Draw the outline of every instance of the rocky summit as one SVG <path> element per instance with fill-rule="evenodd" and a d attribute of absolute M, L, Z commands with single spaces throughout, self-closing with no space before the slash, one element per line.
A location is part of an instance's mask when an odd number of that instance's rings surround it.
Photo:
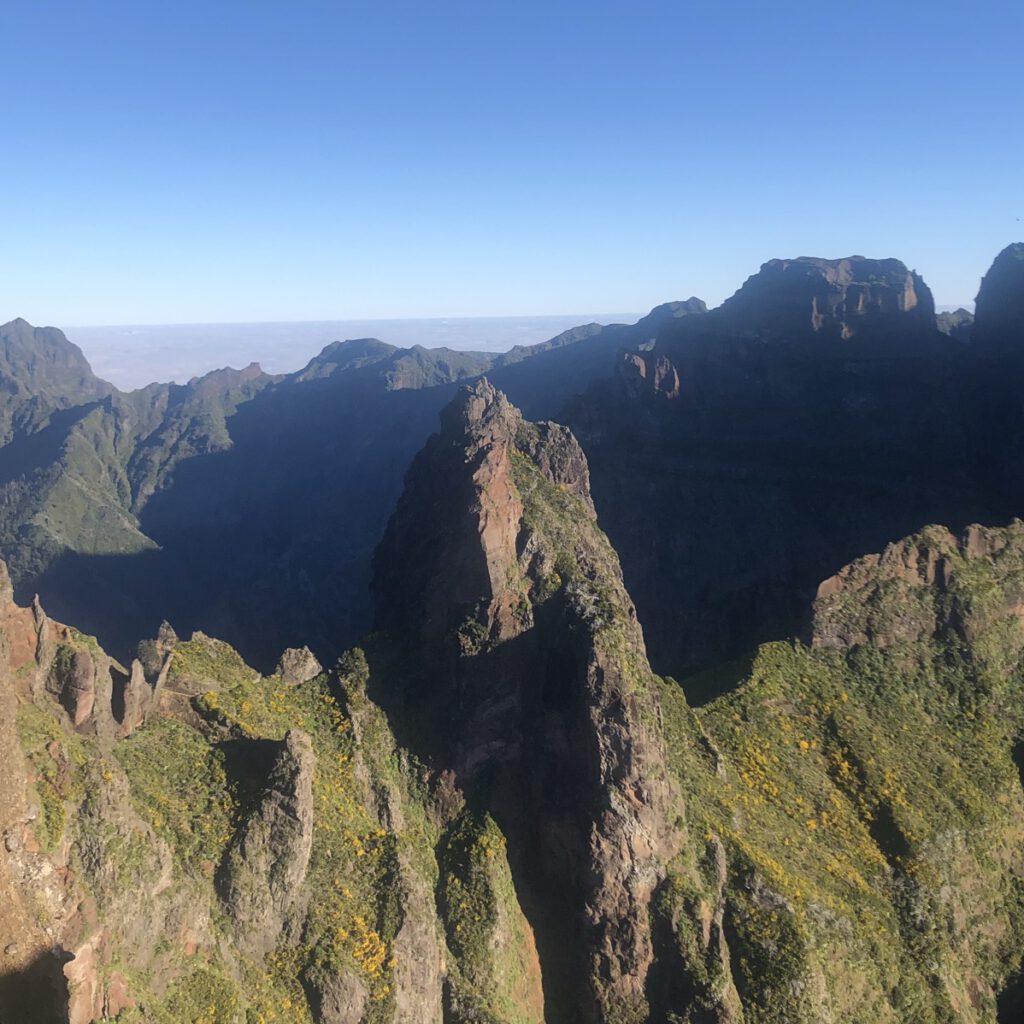
<path fill-rule="evenodd" d="M 721 309 L 738 324 L 793 339 L 809 334 L 846 341 L 859 335 L 865 340 L 884 333 L 908 341 L 933 334 L 936 328 L 934 302 L 930 291 L 919 276 L 896 259 L 880 260 L 854 256 L 837 260 L 803 257 L 791 260 L 773 260 L 763 265 Z"/>
<path fill-rule="evenodd" d="M 896 259 L 772 259 L 717 310 L 695 299 L 661 305 L 634 325 L 589 325 L 506 355 L 397 348 L 370 339 L 332 344 L 298 374 L 273 378 L 254 366 L 124 394 L 94 377 L 80 351 L 58 332 L 15 321 L 0 330 L 3 440 L 0 453 L 0 753 L 0 1021 L 4 1024 L 878 1024 L 1011 1024 L 1024 1013 L 1024 539 L 1021 246 L 1008 247 L 983 278 L 976 314 L 938 314 L 923 279 Z"/>

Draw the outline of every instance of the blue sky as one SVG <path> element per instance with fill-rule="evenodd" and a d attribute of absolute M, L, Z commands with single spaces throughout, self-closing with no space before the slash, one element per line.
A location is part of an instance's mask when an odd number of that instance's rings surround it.
<path fill-rule="evenodd" d="M 1019 73 L 1024 4 L 1001 3 L 609 2 L 249 2 L 13 3 L 0 3 L 0 120 L 5 237 L 0 258 L 0 316 L 61 324 L 186 322 L 543 314 L 639 309 L 694 293 L 717 304 L 768 258 L 804 254 L 898 256 L 925 275 L 940 303 L 968 302 L 997 250 L 1024 235 L 1024 87 Z"/>

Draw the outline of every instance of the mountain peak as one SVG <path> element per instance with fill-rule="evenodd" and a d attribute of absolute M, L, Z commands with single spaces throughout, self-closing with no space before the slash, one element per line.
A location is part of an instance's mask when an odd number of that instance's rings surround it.
<path fill-rule="evenodd" d="M 302 381 L 332 376 L 332 375 L 382 361 L 397 350 L 394 346 L 373 338 L 362 338 L 331 342 L 300 371 L 295 376 L 295 380 Z"/>
<path fill-rule="evenodd" d="M 492 444 L 499 441 L 509 442 L 513 439 L 522 420 L 520 412 L 509 402 L 504 393 L 498 390 L 484 376 L 471 383 L 461 386 L 455 397 L 441 413 L 441 433 L 444 440 L 453 443 L 470 443 L 474 451 L 482 444 Z"/>
<path fill-rule="evenodd" d="M 528 422 L 498 389 L 482 378 L 462 387 L 442 415 L 442 429 L 417 456 L 377 554 L 378 627 L 390 632 L 389 645 L 417 640 L 423 675 L 407 688 L 404 709 L 396 692 L 388 695 L 399 718 L 411 713 L 432 744 L 446 736 L 447 766 L 471 803 L 478 800 L 506 828 L 525 903 L 531 905 L 541 961 L 555 977 L 554 987 L 581 1015 L 552 1004 L 548 1019 L 643 1020 L 646 977 L 655 956 L 648 909 L 665 864 L 677 851 L 662 744 L 652 724 L 659 720 L 657 700 L 640 630 L 614 551 L 599 528 L 590 498 L 586 457 L 568 428 L 549 422 Z M 524 850 L 540 851 L 528 861 L 517 859 Z"/>
<path fill-rule="evenodd" d="M 213 370 L 201 376 L 196 376 L 190 379 L 187 386 L 197 394 L 201 394 L 205 396 L 214 396 L 226 393 L 233 389 L 265 376 L 260 364 L 254 361 L 241 370 L 231 367 L 225 367 Z"/>
<path fill-rule="evenodd" d="M 935 312 L 933 296 L 921 278 L 897 259 L 872 259 L 857 255 L 831 260 L 817 257 L 769 260 L 721 308 L 721 313 L 745 328 L 790 337 L 818 335 L 848 339 L 869 329 L 873 332 L 919 335 L 935 334 Z"/>
<path fill-rule="evenodd" d="M 40 383 L 44 382 L 44 378 L 62 374 L 74 375 L 82 381 L 99 383 L 80 348 L 68 340 L 62 331 L 53 327 L 36 327 L 20 317 L 0 326 L 0 358 L 4 372 L 16 378 L 35 374 L 40 377 Z M 104 385 L 108 391 L 111 386 Z"/>
<path fill-rule="evenodd" d="M 936 324 L 939 331 L 959 341 L 969 342 L 974 321 L 974 314 L 960 306 L 955 310 L 938 313 L 936 319 Z"/>
<path fill-rule="evenodd" d="M 972 342 L 979 347 L 992 350 L 1020 350 L 1024 320 L 1024 243 L 1018 242 L 1007 246 L 996 257 L 991 267 L 982 280 L 976 301 L 975 322 L 972 334 Z"/>
<path fill-rule="evenodd" d="M 5 381 L 4 394 L 0 402 L 0 443 L 7 443 L 14 429 L 36 430 L 52 412 L 104 398 L 115 390 L 113 386 L 95 376 L 82 351 L 65 337 L 64 332 L 52 327 L 35 327 L 21 317 L 0 326 L 0 377 Z"/>
<path fill-rule="evenodd" d="M 686 300 L 666 302 L 654 307 L 646 316 L 642 318 L 641 322 L 652 322 L 664 320 L 676 319 L 684 316 L 701 314 L 709 311 L 706 303 L 696 296 L 692 296 Z"/>

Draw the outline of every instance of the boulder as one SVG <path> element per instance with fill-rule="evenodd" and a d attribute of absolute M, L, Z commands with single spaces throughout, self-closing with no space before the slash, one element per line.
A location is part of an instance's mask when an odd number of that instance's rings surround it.
<path fill-rule="evenodd" d="M 276 670 L 283 682 L 289 685 L 299 685 L 312 679 L 322 672 L 322 666 L 307 646 L 286 649 L 281 656 Z"/>

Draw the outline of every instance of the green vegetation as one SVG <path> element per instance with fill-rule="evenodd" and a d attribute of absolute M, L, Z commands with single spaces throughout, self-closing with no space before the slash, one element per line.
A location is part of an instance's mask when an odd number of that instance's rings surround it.
<path fill-rule="evenodd" d="M 461 967 L 471 983 L 487 990 L 493 982 L 489 975 L 492 965 L 488 949 L 493 931 L 498 922 L 498 898 L 494 888 L 492 863 L 495 856 L 504 856 L 505 839 L 489 814 L 479 818 L 467 809 L 454 822 L 445 840 L 441 894 L 445 913 L 449 947 L 459 959 Z"/>
<path fill-rule="evenodd" d="M 34 787 L 39 800 L 40 815 L 35 824 L 36 838 L 44 851 L 53 851 L 63 839 L 68 823 L 69 808 L 82 799 L 85 793 L 88 768 L 96 756 L 95 743 L 65 727 L 63 714 L 56 705 L 43 707 L 26 702 L 18 707 L 17 728 L 20 743 L 35 773 Z"/>
<path fill-rule="evenodd" d="M 457 960 L 451 977 L 457 1018 L 461 1024 L 490 1020 L 499 1024 L 537 1024 L 540 1008 L 531 1004 L 530 986 L 539 980 L 531 936 L 519 907 L 506 858 L 506 839 L 490 814 L 478 815 L 465 808 L 450 826 L 442 844 L 440 897 L 449 948 Z"/>
<path fill-rule="evenodd" d="M 236 986 L 232 981 L 207 967 L 201 966 L 190 974 L 171 983 L 165 999 L 140 1008 L 123 1011 L 116 1019 L 117 1024 L 224 1024 L 237 1021 L 254 1024 L 259 1019 L 254 1013 L 242 1016 Z"/>
<path fill-rule="evenodd" d="M 253 681 L 258 676 L 229 644 L 197 632 L 190 640 L 179 642 L 174 649 L 168 675 L 168 682 L 189 688 L 222 687 L 239 687 Z"/>
<path fill-rule="evenodd" d="M 404 917 L 398 859 L 404 854 L 416 866 L 432 865 L 436 831 L 408 797 L 408 767 L 395 750 L 384 716 L 364 695 L 368 672 L 361 650 L 342 657 L 334 681 L 324 674 L 300 686 L 288 686 L 277 677 L 241 682 L 237 671 L 222 690 L 207 691 L 195 703 L 205 718 L 232 737 L 281 739 L 288 729 L 300 728 L 312 737 L 317 760 L 314 782 L 315 832 L 307 884 L 319 896 L 311 903 L 300 947 L 278 951 L 278 957 L 292 957 L 292 965 L 313 982 L 324 982 L 346 970 L 354 971 L 368 986 L 371 999 L 369 1022 L 388 1020 L 393 996 L 393 942 Z M 400 835 L 382 826 L 367 807 L 388 788 L 408 811 L 409 825 Z"/>
<path fill-rule="evenodd" d="M 731 864 L 726 917 L 735 977 L 748 1021 L 816 1020 L 807 989 L 808 978 L 828 978 L 833 1012 L 856 992 L 862 1004 L 845 1006 L 851 1020 L 951 1020 L 964 991 L 963 947 L 970 946 L 971 970 L 996 988 L 1015 969 L 1024 932 L 1024 886 L 1011 868 L 1019 842 L 1022 796 L 1011 752 L 1024 718 L 1024 673 L 1017 665 L 1022 647 L 1017 619 L 1007 620 L 1006 577 L 996 587 L 991 570 L 958 565 L 956 582 L 935 613 L 932 590 L 890 580 L 864 594 L 856 590 L 830 610 L 848 627 L 878 636 L 898 631 L 883 647 L 860 644 L 849 650 L 809 650 L 798 644 L 768 644 L 758 651 L 747 677 L 735 690 L 695 713 L 671 679 L 660 684 L 673 770 L 688 791 L 691 829 L 723 838 Z M 952 606 L 969 625 L 971 639 L 941 623 Z M 991 1015 L 995 1006 L 984 992 L 974 996 Z M 865 1005 L 866 992 L 875 992 L 881 1004 Z"/>
<path fill-rule="evenodd" d="M 204 943 L 197 954 L 184 955 L 173 935 L 161 941 L 161 972 L 175 980 L 157 997 L 146 972 L 132 974 L 140 1008 L 121 1013 L 118 1024 L 196 1024 L 312 1024 L 304 984 L 321 985 L 349 972 L 359 978 L 369 991 L 366 1024 L 387 1024 L 393 1012 L 394 940 L 404 920 L 408 870 L 420 874 L 424 891 L 432 892 L 439 876 L 434 851 L 440 833 L 428 814 L 429 797 L 418 764 L 396 748 L 384 715 L 365 696 L 369 670 L 361 650 L 347 652 L 334 671 L 299 686 L 288 686 L 278 677 L 260 678 L 226 645 L 202 636 L 177 648 L 175 660 L 179 680 L 205 678 L 211 688 L 192 699 L 197 716 L 158 715 L 112 748 L 113 760 L 103 758 L 95 740 L 72 732 L 59 708 L 25 703 L 19 710 L 19 738 L 34 768 L 42 812 L 36 829 L 43 847 L 53 849 L 69 829 L 75 829 L 76 864 L 103 912 L 116 915 L 154 885 L 161 868 L 149 828 L 164 841 L 173 857 L 175 891 L 209 904 L 214 931 L 228 935 L 213 883 L 230 842 L 261 794 L 267 765 L 266 741 L 280 741 L 289 729 L 302 729 L 312 737 L 315 752 L 313 845 L 306 884 L 313 897 L 300 936 L 286 936 L 264 962 L 250 961 L 217 940 Z M 402 832 L 380 825 L 381 805 L 401 806 Z M 141 821 L 115 810 L 118 791 L 128 796 Z"/>
<path fill-rule="evenodd" d="M 623 678 L 631 688 L 644 687 L 650 671 L 641 652 L 638 631 L 626 612 L 630 600 L 621 587 L 621 573 L 616 553 L 594 519 L 592 512 L 578 496 L 551 481 L 530 458 L 520 452 L 512 451 L 513 478 L 523 502 L 523 524 L 540 542 L 539 547 L 551 555 L 551 564 L 526 565 L 528 597 L 535 606 L 545 603 L 557 593 L 563 593 L 578 624 L 599 639 L 600 645 L 617 657 L 623 669 Z"/>
<path fill-rule="evenodd" d="M 226 772 L 224 751 L 195 729 L 175 718 L 159 717 L 115 747 L 114 753 L 130 781 L 132 799 L 140 816 L 168 841 L 180 866 L 191 873 L 211 874 L 212 866 L 219 863 L 234 832 L 239 806 L 236 787 Z"/>

